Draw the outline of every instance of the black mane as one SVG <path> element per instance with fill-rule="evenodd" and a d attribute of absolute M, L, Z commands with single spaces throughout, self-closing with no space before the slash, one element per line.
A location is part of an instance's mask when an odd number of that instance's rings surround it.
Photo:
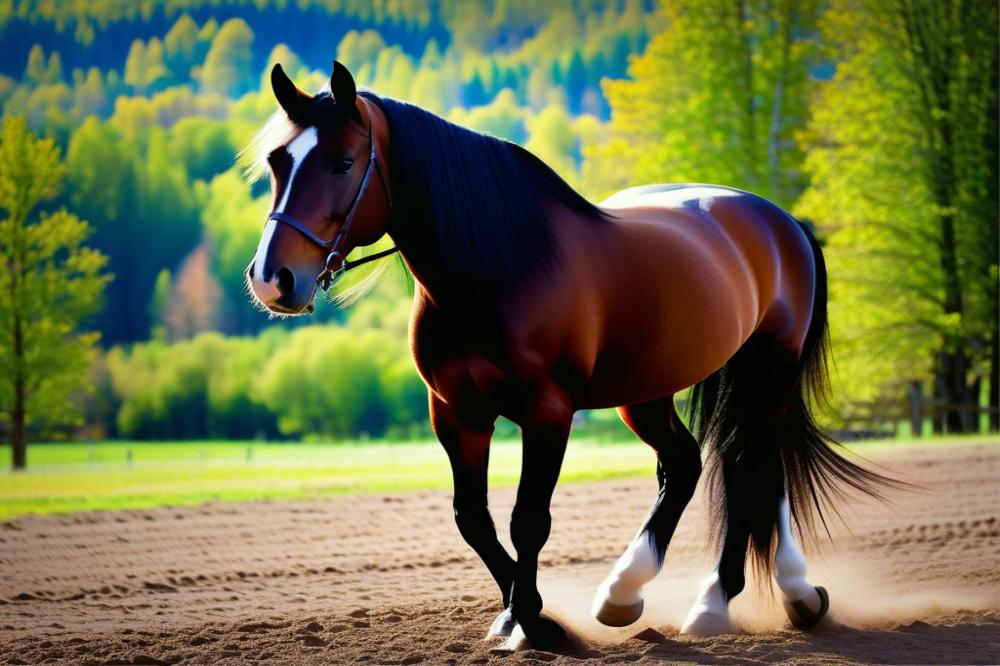
<path fill-rule="evenodd" d="M 507 285 L 519 282 L 536 270 L 550 267 L 557 259 L 549 215 L 555 204 L 596 222 L 606 220 L 606 215 L 571 188 L 560 176 L 532 154 L 518 145 L 459 126 L 413 104 L 383 97 L 367 91 L 361 94 L 378 105 L 388 119 L 393 155 L 394 210 L 401 224 L 433 229 L 445 271 L 480 284 Z"/>

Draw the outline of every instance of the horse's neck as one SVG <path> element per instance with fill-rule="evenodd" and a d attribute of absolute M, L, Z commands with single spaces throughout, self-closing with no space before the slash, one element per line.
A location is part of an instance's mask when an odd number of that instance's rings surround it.
<path fill-rule="evenodd" d="M 388 233 L 393 240 L 400 254 L 416 281 L 422 289 L 432 296 L 432 300 L 447 300 L 454 284 L 454 277 L 448 275 L 441 258 L 441 253 L 436 244 L 437 239 L 433 228 L 424 221 L 410 218 L 390 221 Z"/>

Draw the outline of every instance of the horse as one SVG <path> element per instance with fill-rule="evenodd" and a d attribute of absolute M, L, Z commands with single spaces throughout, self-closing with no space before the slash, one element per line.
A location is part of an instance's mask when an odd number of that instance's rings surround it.
<path fill-rule="evenodd" d="M 539 554 L 551 531 L 550 505 L 576 411 L 615 407 L 623 421 L 655 454 L 659 492 L 643 525 L 597 590 L 591 613 L 605 625 L 626 626 L 643 613 L 642 588 L 659 573 L 669 541 L 702 473 L 702 449 L 710 464 L 713 518 L 721 551 L 716 568 L 706 576 L 681 631 L 704 636 L 732 631 L 727 604 L 744 589 L 748 555 L 757 574 L 774 577 L 791 623 L 804 630 L 818 625 L 829 609 L 829 593 L 806 582 L 806 562 L 795 536 L 815 535 L 815 518 L 851 488 L 874 496 L 888 479 L 840 455 L 810 411 L 827 386 L 827 285 L 823 252 L 809 229 L 775 204 L 745 191 L 705 184 L 656 185 L 627 189 L 596 205 L 583 198 L 542 161 L 518 145 L 457 126 L 417 106 L 357 88 L 349 69 L 335 61 L 329 85 L 314 95 L 300 90 L 276 64 L 270 82 L 280 108 L 248 147 L 251 176 L 271 175 L 272 208 L 245 278 L 255 299 L 273 313 L 296 315 L 311 312 L 316 293 L 359 263 L 345 258 L 388 235 L 396 246 L 362 261 L 397 251 L 415 280 L 409 341 L 416 368 L 428 388 L 430 423 L 450 462 L 454 486 L 453 515 L 462 538 L 476 551 L 499 588 L 502 610 L 486 636 L 509 636 L 518 624 L 531 645 L 542 648 L 561 642 L 566 632 L 545 614 L 536 582 Z M 494 423 L 500 415 L 518 424 L 522 435 L 522 470 L 509 526 L 514 556 L 499 542 L 487 501 L 487 470 Z M 679 416 L 673 396 L 692 386 L 690 430 Z"/>

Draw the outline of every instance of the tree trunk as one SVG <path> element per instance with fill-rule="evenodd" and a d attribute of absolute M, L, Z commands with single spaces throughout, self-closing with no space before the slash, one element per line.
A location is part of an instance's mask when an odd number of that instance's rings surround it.
<path fill-rule="evenodd" d="M 942 389 L 943 384 L 942 373 L 942 364 L 939 354 L 938 364 L 935 370 L 935 379 L 932 392 L 933 400 L 933 406 L 931 412 L 932 428 L 934 435 L 940 435 L 944 433 L 944 412 L 940 406 L 944 401 Z"/>
<path fill-rule="evenodd" d="M 736 0 L 736 10 L 739 23 L 739 31 L 742 51 L 742 85 L 746 94 L 745 116 L 743 120 L 743 149 L 745 154 L 743 168 L 747 180 L 746 187 L 751 191 L 755 190 L 757 185 L 756 170 L 756 138 L 755 133 L 756 127 L 755 110 L 753 49 L 750 36 L 747 32 L 746 25 L 749 19 L 745 0 Z"/>
<path fill-rule="evenodd" d="M 962 431 L 962 416 L 959 408 L 962 398 L 957 386 L 957 376 L 956 367 L 958 363 L 955 352 L 949 351 L 942 351 L 938 356 L 938 379 L 941 389 L 941 396 L 940 409 L 945 433 L 953 435 Z"/>
<path fill-rule="evenodd" d="M 909 397 L 911 437 L 918 438 L 922 436 L 923 426 L 923 395 L 922 382 L 918 380 L 911 381 L 911 387 Z"/>
<path fill-rule="evenodd" d="M 785 83 L 789 64 L 789 54 L 791 38 L 790 28 L 792 16 L 784 15 L 780 26 L 782 41 L 781 59 L 775 83 L 772 104 L 772 112 L 768 144 L 769 177 L 770 197 L 774 200 L 781 202 L 783 198 L 781 190 L 780 163 L 782 116 L 782 109 Z"/>
<path fill-rule="evenodd" d="M 24 350 L 20 315 L 15 307 L 13 326 L 14 375 L 13 408 L 11 414 L 12 423 L 11 428 L 12 466 L 14 470 L 22 470 L 26 468 L 26 450 L 27 446 L 26 431 L 26 390 L 24 374 Z"/>
<path fill-rule="evenodd" d="M 1000 332 L 997 327 L 997 319 L 998 313 L 994 309 L 994 328 L 992 332 L 989 385 L 989 392 L 988 405 L 991 410 L 989 417 L 989 429 L 993 432 L 1000 431 Z"/>
<path fill-rule="evenodd" d="M 978 433 L 980 430 L 980 399 L 982 392 L 982 380 L 981 376 L 977 376 L 968 388 L 969 399 L 965 413 L 968 423 L 966 432 L 971 433 Z"/>

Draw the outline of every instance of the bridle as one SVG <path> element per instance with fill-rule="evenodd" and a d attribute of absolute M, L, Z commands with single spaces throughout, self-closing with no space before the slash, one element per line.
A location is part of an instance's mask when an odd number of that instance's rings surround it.
<path fill-rule="evenodd" d="M 397 251 L 395 247 L 349 262 L 340 254 L 340 247 L 346 237 L 358 207 L 369 185 L 373 169 L 377 173 L 390 211 L 392 207 L 392 200 L 381 169 L 378 164 L 376 155 L 371 114 L 368 109 L 368 126 L 369 160 L 360 185 L 346 213 L 340 215 L 333 210 L 326 218 L 330 220 L 343 219 L 341 227 L 332 239 L 324 240 L 294 217 L 282 212 L 271 212 L 268 217 L 268 221 L 272 220 L 286 224 L 300 233 L 313 243 L 328 252 L 323 271 L 316 277 L 316 283 L 326 292 L 343 273 L 366 263 L 385 257 Z"/>

